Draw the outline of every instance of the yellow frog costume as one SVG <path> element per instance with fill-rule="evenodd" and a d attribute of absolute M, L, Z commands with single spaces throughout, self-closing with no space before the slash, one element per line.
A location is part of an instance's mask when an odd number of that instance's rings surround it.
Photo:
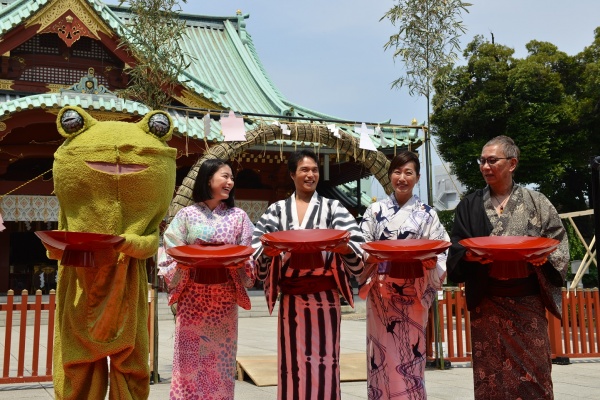
<path fill-rule="evenodd" d="M 57 117 L 57 129 L 66 140 L 56 151 L 53 169 L 55 193 L 60 203 L 59 230 L 120 235 L 126 239 L 114 250 L 103 251 L 96 260 L 98 265 L 92 268 L 59 266 L 54 356 L 54 386 L 57 399 L 104 399 L 110 382 L 109 399 L 146 399 L 149 394 L 149 357 L 147 319 L 148 311 L 148 282 L 145 259 L 156 254 L 159 240 L 159 224 L 165 215 L 174 192 L 176 150 L 165 143 L 172 136 L 173 128 L 171 118 L 162 111 L 149 112 L 139 123 L 98 121 L 79 107 L 62 108 Z M 62 251 L 48 247 L 50 258 L 62 259 Z"/>

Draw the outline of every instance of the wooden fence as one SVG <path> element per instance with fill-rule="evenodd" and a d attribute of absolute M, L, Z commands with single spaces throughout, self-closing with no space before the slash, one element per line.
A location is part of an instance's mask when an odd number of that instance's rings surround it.
<path fill-rule="evenodd" d="M 14 290 L 9 290 L 6 297 L 6 303 L 0 304 L 0 319 L 5 321 L 4 332 L 3 363 L 2 374 L 0 378 L 0 384 L 7 384 L 52 381 L 52 355 L 54 334 L 55 290 L 50 291 L 47 302 L 42 301 L 44 296 L 39 289 L 34 296 L 30 296 L 26 290 L 22 290 L 20 302 L 15 302 Z M 149 295 L 149 304 L 148 327 L 150 338 L 149 360 L 151 371 L 154 364 L 154 307 L 155 295 Z M 39 366 L 40 362 L 45 363 L 40 372 Z M 34 302 L 29 302 L 30 297 L 34 298 Z M 13 343 L 13 339 L 17 339 L 19 343 Z M 16 360 L 16 368 L 13 366 Z"/>
<path fill-rule="evenodd" d="M 600 309 L 600 297 L 598 288 L 591 289 L 563 290 L 563 316 L 561 321 L 548 313 L 550 341 L 553 361 L 561 362 L 571 358 L 600 357 L 600 319 L 598 314 Z M 458 288 L 444 288 L 443 299 L 438 302 L 438 308 L 440 320 L 440 341 L 444 343 L 445 351 L 444 359 L 454 362 L 471 361 L 471 337 L 469 315 L 463 290 Z M 428 339 L 427 355 L 430 360 L 434 359 L 434 352 L 435 346 L 433 342 L 434 334 L 433 312 L 430 312 L 427 335 Z"/>
<path fill-rule="evenodd" d="M 5 317 L 3 366 L 0 384 L 51 381 L 52 377 L 52 356 L 55 306 L 55 294 L 52 290 L 45 303 L 41 291 L 37 291 L 34 296 L 29 296 L 26 290 L 22 292 L 20 302 L 15 303 L 13 290 L 8 292 L 6 304 L 0 304 L 0 311 Z M 548 314 L 552 358 L 559 361 L 570 358 L 600 357 L 600 319 L 598 315 L 600 308 L 600 297 L 598 288 L 591 289 L 563 290 L 563 316 L 562 321 Z M 443 297 L 438 303 L 441 333 L 440 339 L 445 345 L 445 359 L 454 362 L 471 361 L 471 337 L 469 315 L 467 311 L 464 291 L 458 288 L 444 288 Z M 428 325 L 428 338 L 427 355 L 430 360 L 434 359 L 433 326 L 432 312 Z M 153 308 L 154 295 L 149 300 L 150 311 L 148 325 L 151 345 L 153 345 Z M 150 366 L 152 366 L 154 350 L 150 347 Z M 16 368 L 11 366 L 11 361 L 16 361 Z M 30 297 L 34 297 L 34 301 L 30 303 Z M 19 341 L 13 343 L 13 337 Z M 44 364 L 40 372 L 40 363 Z M 43 319 L 48 322 L 43 324 Z"/>
<path fill-rule="evenodd" d="M 55 294 L 53 289 L 49 295 L 47 304 L 42 302 L 42 293 L 39 289 L 35 296 L 35 302 L 29 304 L 29 296 L 26 290 L 22 291 L 20 303 L 14 303 L 14 291 L 9 289 L 6 304 L 0 304 L 0 312 L 5 312 L 4 348 L 2 376 L 0 378 L 0 384 L 52 381 L 52 358 L 55 304 Z M 18 334 L 14 336 L 18 339 L 18 345 L 13 346 L 13 323 L 17 316 L 19 317 Z M 14 346 L 17 350 L 16 371 L 12 370 L 10 364 L 13 357 L 11 350 Z M 27 332 L 28 328 L 32 329 L 33 340 L 31 342 L 31 351 L 26 352 L 26 346 L 28 341 Z M 31 368 L 26 371 L 25 361 L 31 353 Z M 41 374 L 39 370 L 40 358 L 45 359 L 45 366 Z M 42 332 L 42 315 L 48 320 L 45 326 L 45 332 Z M 33 312 L 33 325 L 28 325 L 28 319 Z M 42 335 L 46 337 L 45 344 L 40 343 Z M 45 354 L 41 357 L 40 349 Z"/>

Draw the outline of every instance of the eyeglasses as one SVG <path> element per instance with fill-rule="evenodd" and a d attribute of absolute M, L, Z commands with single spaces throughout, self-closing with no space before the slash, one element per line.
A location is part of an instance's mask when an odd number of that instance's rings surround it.
<path fill-rule="evenodd" d="M 514 157 L 490 157 L 486 158 L 482 157 L 481 158 L 477 158 L 477 162 L 478 164 L 483 166 L 484 165 L 487 163 L 488 165 L 492 165 L 496 164 L 499 160 L 504 159 L 511 159 Z"/>

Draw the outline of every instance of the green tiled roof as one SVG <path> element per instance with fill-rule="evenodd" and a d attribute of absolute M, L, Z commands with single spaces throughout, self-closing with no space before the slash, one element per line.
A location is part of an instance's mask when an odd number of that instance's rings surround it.
<path fill-rule="evenodd" d="M 0 34 L 2 35 L 19 25 L 49 2 L 49 0 L 17 0 L 0 9 Z"/>
<path fill-rule="evenodd" d="M 225 17 L 180 14 L 179 18 L 186 20 L 187 34 L 182 38 L 181 46 L 184 52 L 190 55 L 190 66 L 180 79 L 189 89 L 222 106 L 224 110 L 232 110 L 242 113 L 270 115 L 274 118 L 259 118 L 264 122 L 270 123 L 277 116 L 283 116 L 291 112 L 291 116 L 331 120 L 340 120 L 332 116 L 306 108 L 292 102 L 284 97 L 269 78 L 254 47 L 251 36 L 246 30 L 246 21 L 250 15 L 240 15 Z M 18 25 L 51 1 L 49 0 L 17 0 L 0 10 L 0 29 L 3 34 Z M 84 95 L 76 96 L 69 95 L 61 104 L 88 104 L 91 109 L 104 109 L 143 114 L 148 110 L 143 104 L 115 99 L 88 98 Z M 86 0 L 90 5 L 109 26 L 122 36 L 128 34 L 123 20 L 130 18 L 129 10 L 124 7 L 106 5 L 99 0 Z M 381 146 L 378 137 L 373 137 L 376 147 L 383 148 L 421 144 L 415 130 L 382 126 L 386 144 Z M 197 138 L 205 138 L 202 119 L 186 115 L 184 111 L 169 110 L 175 119 L 178 132 Z M 6 113 L 23 106 L 30 107 L 52 104 L 62 97 L 57 94 L 31 95 L 29 100 L 13 99 L 7 104 L 0 104 L 0 111 Z M 221 140 L 220 124 L 213 122 L 208 140 Z M 353 126 L 347 125 L 342 129 L 356 137 Z M 251 129 L 257 125 L 247 125 L 247 129 Z M 283 144 L 293 144 L 284 140 Z"/>
<path fill-rule="evenodd" d="M 38 109 L 61 108 L 68 105 L 79 106 L 87 110 L 98 111 L 109 111 L 133 115 L 143 115 L 151 110 L 145 105 L 131 100 L 127 100 L 111 95 L 98 95 L 74 93 L 47 93 L 28 96 L 4 95 L 0 100 L 0 115 L 8 116 L 29 109 Z M 191 117 L 178 109 L 168 109 L 169 114 L 173 117 L 176 132 L 198 139 L 204 139 L 204 125 L 201 118 Z M 209 141 L 221 141 L 223 137 L 220 123 L 213 120 L 211 124 L 211 131 L 205 138 Z M 409 141 L 409 134 L 405 131 L 396 133 L 396 142 L 406 146 Z M 296 144 L 290 137 L 289 141 L 284 139 L 272 141 L 273 146 L 292 146 Z M 258 123 L 247 123 L 246 128 L 247 132 L 257 127 Z M 318 145 L 317 143 L 301 143 L 308 146 Z M 260 123 L 265 123 L 265 119 L 261 119 Z M 353 132 L 352 130 L 344 129 L 348 132 Z"/>

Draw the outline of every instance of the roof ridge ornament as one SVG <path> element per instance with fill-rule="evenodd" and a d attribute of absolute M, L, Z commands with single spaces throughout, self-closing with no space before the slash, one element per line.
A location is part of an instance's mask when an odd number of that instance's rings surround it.
<path fill-rule="evenodd" d="M 238 29 L 238 33 L 243 44 L 246 45 L 249 43 L 249 37 L 248 33 L 246 29 L 246 25 L 245 18 L 240 9 L 239 8 L 236 12 Z"/>
<path fill-rule="evenodd" d="M 98 83 L 98 80 L 95 76 L 95 71 L 93 67 L 89 67 L 87 75 L 83 76 L 79 81 L 79 82 L 65 89 L 60 90 L 61 94 L 66 92 L 67 93 L 72 93 L 99 94 L 116 95 L 105 87 L 105 86 Z"/>

